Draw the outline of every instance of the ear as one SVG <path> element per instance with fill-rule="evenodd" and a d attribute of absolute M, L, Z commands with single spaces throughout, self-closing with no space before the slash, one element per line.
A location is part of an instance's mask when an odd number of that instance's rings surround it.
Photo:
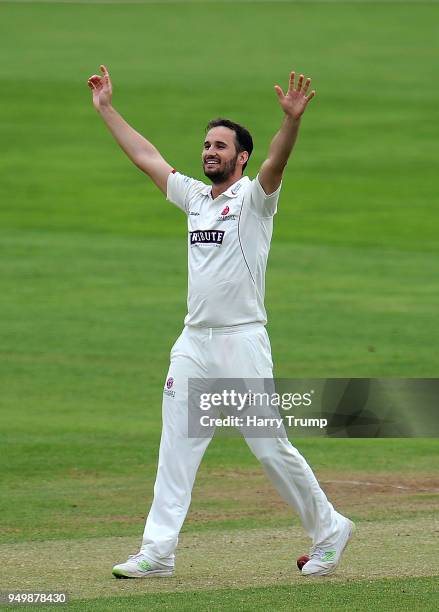
<path fill-rule="evenodd" d="M 249 157 L 249 155 L 247 151 L 242 151 L 239 155 L 239 160 L 242 164 L 243 165 L 248 161 Z"/>

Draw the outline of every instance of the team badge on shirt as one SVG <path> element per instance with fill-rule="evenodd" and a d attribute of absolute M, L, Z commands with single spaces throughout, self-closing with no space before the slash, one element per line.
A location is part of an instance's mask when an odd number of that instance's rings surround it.
<path fill-rule="evenodd" d="M 164 394 L 169 396 L 171 397 L 175 397 L 175 392 L 172 388 L 174 383 L 174 381 L 173 377 L 169 377 L 166 382 L 165 388 L 163 392 Z"/>
<path fill-rule="evenodd" d="M 220 216 L 217 219 L 217 221 L 222 221 L 235 220 L 238 216 L 234 214 L 229 214 L 230 210 L 229 206 L 226 206 L 222 211 Z"/>

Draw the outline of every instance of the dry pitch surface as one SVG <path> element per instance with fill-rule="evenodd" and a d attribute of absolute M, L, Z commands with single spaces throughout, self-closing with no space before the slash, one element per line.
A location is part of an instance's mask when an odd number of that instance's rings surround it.
<path fill-rule="evenodd" d="M 311 580 L 300 575 L 295 566 L 295 557 L 308 550 L 308 541 L 299 527 L 269 528 L 191 531 L 181 534 L 175 576 L 171 578 L 133 581 L 117 581 L 111 577 L 111 566 L 138 550 L 139 537 L 105 537 L 82 540 L 59 540 L 0 545 L 0 561 L 3 568 L 0 590 L 45 591 L 67 590 L 71 598 L 83 599 L 157 592 L 174 592 L 270 586 L 307 583 Z M 433 514 L 439 488 L 437 480 L 425 474 L 417 478 L 361 475 L 349 479 L 344 475 L 326 472 L 320 479 L 331 499 L 357 518 L 357 530 L 336 575 L 318 580 L 334 582 L 347 582 L 355 580 L 431 576 L 436 574 L 439 563 L 437 544 L 439 525 Z M 229 501 L 234 501 L 235 510 L 223 518 L 237 517 L 245 506 L 256 509 L 269 504 L 274 517 L 284 518 L 288 510 L 270 489 L 261 473 L 255 471 L 246 473 L 247 487 L 243 488 L 239 472 L 226 475 L 228 486 L 219 488 L 229 491 Z M 218 483 L 219 477 L 212 474 L 213 479 L 202 483 L 195 492 L 193 506 L 198 507 L 197 499 L 216 497 L 213 481 Z M 195 510 L 188 518 L 189 525 L 211 518 Z"/>
<path fill-rule="evenodd" d="M 100 538 L 82 541 L 58 541 L 4 545 L 0 549 L 3 571 L 2 590 L 38 590 L 46 591 L 67 590 L 71 598 L 91 598 L 148 592 L 175 592 L 222 588 L 238 588 L 283 585 L 310 580 L 300 576 L 294 564 L 296 554 L 307 549 L 306 539 L 295 531 L 288 529 L 260 529 L 223 533 L 183 534 L 180 540 L 177 571 L 174 577 L 165 579 L 117 581 L 111 577 L 111 567 L 115 561 L 124 560 L 128 553 L 137 551 L 138 538 Z M 326 581 L 345 581 L 361 579 L 431 576 L 433 560 L 437 569 L 439 562 L 437 545 L 431 534 L 438 534 L 438 525 L 431 519 L 358 524 L 355 536 L 347 550 L 337 575 L 322 579 Z"/>

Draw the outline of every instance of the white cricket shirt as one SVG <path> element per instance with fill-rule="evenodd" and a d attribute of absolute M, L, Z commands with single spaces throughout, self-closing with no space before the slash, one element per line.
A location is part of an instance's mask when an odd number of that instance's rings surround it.
<path fill-rule="evenodd" d="M 258 177 L 251 181 L 246 175 L 213 200 L 211 196 L 211 186 L 174 171 L 169 175 L 167 183 L 167 199 L 186 212 L 188 219 L 188 313 L 184 321 L 185 325 L 200 327 L 226 327 L 256 322 L 265 324 L 267 320 L 264 303 L 265 285 L 265 274 L 273 227 L 273 217 L 277 209 L 277 203 L 281 186 L 273 193 L 267 196 L 260 185 Z"/>

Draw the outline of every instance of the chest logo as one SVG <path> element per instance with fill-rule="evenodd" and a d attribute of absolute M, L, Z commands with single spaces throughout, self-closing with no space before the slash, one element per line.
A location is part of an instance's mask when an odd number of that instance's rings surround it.
<path fill-rule="evenodd" d="M 189 232 L 191 245 L 200 244 L 215 244 L 219 245 L 222 244 L 225 232 L 220 230 L 200 230 Z"/>
<path fill-rule="evenodd" d="M 230 210 L 229 206 L 226 206 L 222 211 L 220 215 L 216 220 L 217 222 L 219 221 L 223 222 L 224 221 L 235 220 L 237 219 L 237 215 L 233 214 L 229 214 Z"/>

